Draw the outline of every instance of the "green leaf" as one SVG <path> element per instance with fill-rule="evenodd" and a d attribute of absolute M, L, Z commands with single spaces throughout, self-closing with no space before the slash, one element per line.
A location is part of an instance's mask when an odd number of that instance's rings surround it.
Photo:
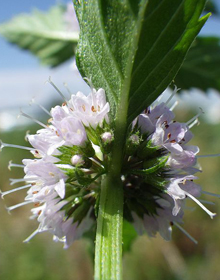
<path fill-rule="evenodd" d="M 187 56 L 185 61 L 175 79 L 175 83 L 182 89 L 188 89 L 194 87 L 201 88 L 199 89 L 206 90 L 209 88 L 213 88 L 220 91 L 220 38 L 212 37 L 198 37 L 195 41 Z"/>
<path fill-rule="evenodd" d="M 128 125 L 132 122 L 134 118 L 153 102 L 171 82 L 179 69 L 192 42 L 209 16 L 199 19 L 205 4 L 205 0 L 93 0 L 85 1 L 73 0 L 81 31 L 76 55 L 77 65 L 82 76 L 90 79 L 95 87 L 105 89 L 111 109 L 111 124 L 114 129 L 114 142 L 108 164 L 108 171 L 101 189 L 99 210 L 97 224 L 95 260 L 95 279 L 111 279 L 117 280 L 122 279 L 122 268 L 121 257 L 122 247 L 123 189 L 121 174 Z"/>
<path fill-rule="evenodd" d="M 78 32 L 68 32 L 64 18 L 64 13 L 67 7 L 59 5 L 52 8 L 46 14 L 36 10 L 30 15 L 23 14 L 16 17 L 6 23 L 0 25 L 0 34 L 6 38 L 11 43 L 15 44 L 21 48 L 28 50 L 38 57 L 42 64 L 48 65 L 54 67 L 64 62 L 73 56 L 78 38 Z"/>
<path fill-rule="evenodd" d="M 134 228 L 132 224 L 125 220 L 123 222 L 123 253 L 129 252 L 133 243 L 137 237 L 138 236 L 137 233 Z"/>
<path fill-rule="evenodd" d="M 111 111 L 112 117 L 119 117 L 128 118 L 129 123 L 145 108 L 151 104 L 171 82 L 179 69 L 191 44 L 203 25 L 207 19 L 208 15 L 199 20 L 205 4 L 205 0 L 123 0 L 119 1 L 101 0 L 80 1 L 74 0 L 75 8 L 81 28 L 79 43 L 76 56 L 78 68 L 83 76 L 91 78 L 93 83 L 96 88 L 104 88 L 111 106 Z"/>
<path fill-rule="evenodd" d="M 163 156 L 158 159 L 148 160 L 150 161 L 145 163 L 145 164 L 152 167 L 141 169 L 134 169 L 128 170 L 128 173 L 139 175 L 146 175 L 151 174 L 156 172 L 165 166 L 166 163 L 168 159 L 168 156 Z"/>

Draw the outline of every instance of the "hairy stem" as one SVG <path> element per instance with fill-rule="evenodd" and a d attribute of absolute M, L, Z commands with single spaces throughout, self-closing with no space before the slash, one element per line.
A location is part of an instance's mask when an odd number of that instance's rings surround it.
<path fill-rule="evenodd" d="M 122 237 L 123 215 L 123 189 L 121 179 L 112 177 L 110 172 L 103 181 L 102 187 L 97 225 L 95 256 L 95 280 L 122 280 Z"/>

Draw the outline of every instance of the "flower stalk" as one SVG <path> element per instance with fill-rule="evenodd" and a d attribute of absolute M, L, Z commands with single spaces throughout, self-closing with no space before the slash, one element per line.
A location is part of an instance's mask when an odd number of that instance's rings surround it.
<path fill-rule="evenodd" d="M 116 180 L 111 176 L 110 172 L 103 181 L 100 200 L 99 212 L 97 222 L 96 242 L 95 247 L 95 280 L 101 280 L 107 279 L 118 280 L 122 279 L 122 237 L 123 215 L 123 190 L 122 183 L 120 179 Z"/>

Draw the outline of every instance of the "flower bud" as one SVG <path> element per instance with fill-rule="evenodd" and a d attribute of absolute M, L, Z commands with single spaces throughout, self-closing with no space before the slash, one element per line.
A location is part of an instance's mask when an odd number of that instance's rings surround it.
<path fill-rule="evenodd" d="M 113 140 L 113 136 L 111 132 L 104 132 L 101 136 L 101 138 L 104 144 L 105 143 L 109 143 Z"/>
<path fill-rule="evenodd" d="M 79 165 L 83 165 L 85 162 L 82 156 L 83 155 L 75 155 L 71 158 L 71 162 L 74 166 Z"/>

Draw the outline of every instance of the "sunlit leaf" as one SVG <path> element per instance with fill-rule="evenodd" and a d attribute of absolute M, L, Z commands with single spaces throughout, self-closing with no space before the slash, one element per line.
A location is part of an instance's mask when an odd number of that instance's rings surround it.
<path fill-rule="evenodd" d="M 80 1 L 74 0 L 75 7 L 81 27 L 81 31 L 78 48 L 77 57 L 77 61 L 79 69 L 82 75 L 90 78 L 96 88 L 101 87 L 105 89 L 111 106 L 111 112 L 113 116 L 120 112 L 121 118 L 125 109 L 126 112 L 130 123 L 141 111 L 152 103 L 170 83 L 179 69 L 191 44 L 205 22 L 208 16 L 199 19 L 205 4 L 205 0 L 124 0 L 120 1 L 100 0 Z"/>

